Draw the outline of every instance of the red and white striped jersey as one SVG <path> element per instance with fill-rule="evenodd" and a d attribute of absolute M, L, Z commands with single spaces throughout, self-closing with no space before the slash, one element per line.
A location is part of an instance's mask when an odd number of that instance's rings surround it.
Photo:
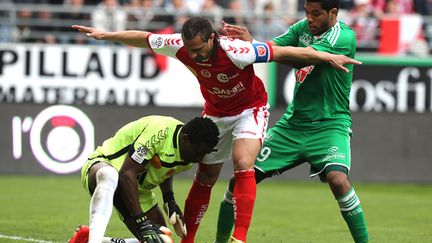
<path fill-rule="evenodd" d="M 204 112 L 209 115 L 220 117 L 236 115 L 249 108 L 260 106 L 265 106 L 267 103 L 267 95 L 265 88 L 261 79 L 255 75 L 254 69 L 252 64 L 260 62 L 270 62 L 272 59 L 272 46 L 266 43 L 251 43 L 236 39 L 235 40 L 225 37 L 220 37 L 213 56 L 207 61 L 197 62 L 192 59 L 184 46 L 181 38 L 181 34 L 151 34 L 148 38 L 148 45 L 155 53 L 176 58 L 184 64 L 196 77 L 199 81 L 201 92 L 205 100 Z"/>

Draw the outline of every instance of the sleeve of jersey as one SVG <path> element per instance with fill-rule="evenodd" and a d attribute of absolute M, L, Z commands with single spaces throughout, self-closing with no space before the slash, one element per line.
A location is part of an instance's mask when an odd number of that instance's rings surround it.
<path fill-rule="evenodd" d="M 241 69 L 245 68 L 245 67 L 254 63 L 261 62 L 267 62 L 271 61 L 272 57 L 272 49 L 270 44 L 260 42 L 252 43 L 244 41 L 237 39 L 232 40 L 225 37 L 220 38 L 220 45 L 225 51 L 227 55 L 233 63 L 236 66 Z"/>
<path fill-rule="evenodd" d="M 149 46 L 152 51 L 156 53 L 161 55 L 168 56 L 176 58 L 176 54 L 177 52 L 183 45 L 182 39 L 180 34 L 150 34 L 147 39 L 148 46 Z"/>
<path fill-rule="evenodd" d="M 129 154 L 134 161 L 140 164 L 142 164 L 145 160 L 149 160 L 153 157 L 156 152 L 156 146 L 154 143 L 154 139 L 157 134 L 155 134 L 150 130 L 152 129 L 147 129 L 143 132 L 139 136 L 132 145 L 131 150 L 130 148 Z"/>
<path fill-rule="evenodd" d="M 293 28 L 291 26 L 285 33 L 281 35 L 274 38 L 273 39 L 272 41 L 278 46 L 297 46 L 298 42 L 296 41 L 295 40 L 293 32 L 294 32 Z"/>

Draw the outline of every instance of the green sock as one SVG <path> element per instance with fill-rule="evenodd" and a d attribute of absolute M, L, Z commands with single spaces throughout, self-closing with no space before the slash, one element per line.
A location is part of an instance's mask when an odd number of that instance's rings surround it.
<path fill-rule="evenodd" d="M 234 212 L 233 205 L 232 201 L 226 198 L 223 199 L 221 203 L 218 218 L 217 226 L 216 239 L 215 243 L 225 243 L 229 242 L 231 234 L 232 229 L 234 225 Z"/>
<path fill-rule="evenodd" d="M 360 201 L 353 188 L 351 188 L 349 192 L 337 198 L 342 215 L 347 224 L 349 228 L 353 238 L 356 243 L 365 243 L 369 241 L 368 236 L 368 232 L 365 217 L 361 206 Z"/>

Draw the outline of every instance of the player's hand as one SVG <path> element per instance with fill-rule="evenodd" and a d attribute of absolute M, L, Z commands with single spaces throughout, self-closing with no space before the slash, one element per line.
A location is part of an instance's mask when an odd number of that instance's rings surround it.
<path fill-rule="evenodd" d="M 219 31 L 224 35 L 228 37 L 236 39 L 240 39 L 246 41 L 252 42 L 254 40 L 253 39 L 247 28 L 248 27 L 242 26 L 229 24 L 223 21 L 222 22 L 222 26 L 218 26 Z"/>
<path fill-rule="evenodd" d="M 160 226 L 145 218 L 147 217 L 144 216 L 140 216 L 135 219 L 138 226 L 137 229 L 137 234 L 141 243 L 173 243 L 173 241 L 171 237 L 170 236 L 172 233 L 169 229 L 163 226 Z"/>
<path fill-rule="evenodd" d="M 359 65 L 363 63 L 361 62 L 343 55 L 339 55 L 331 54 L 331 57 L 329 63 L 335 68 L 343 71 L 347 73 L 350 71 L 343 65 L 349 64 L 352 64 Z"/>
<path fill-rule="evenodd" d="M 86 33 L 86 35 L 97 40 L 103 40 L 104 36 L 105 36 L 105 32 L 96 30 L 95 28 L 86 26 L 78 25 L 72 25 L 72 28 L 81 32 Z"/>
<path fill-rule="evenodd" d="M 184 218 L 181 210 L 175 200 L 173 196 L 173 195 L 172 191 L 171 193 L 166 193 L 163 195 L 164 201 L 164 210 L 165 212 L 168 216 L 168 222 L 172 225 L 173 225 L 175 231 L 178 236 L 182 238 L 187 235 L 186 226 L 184 222 Z"/>

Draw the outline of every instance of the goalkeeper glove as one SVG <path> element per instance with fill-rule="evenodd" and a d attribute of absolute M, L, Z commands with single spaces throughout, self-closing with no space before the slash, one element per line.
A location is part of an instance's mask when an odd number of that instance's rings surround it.
<path fill-rule="evenodd" d="M 177 235 L 182 238 L 187 235 L 186 226 L 184 222 L 184 218 L 182 213 L 174 198 L 174 194 L 171 190 L 171 192 L 167 192 L 163 193 L 164 209 L 165 212 L 168 216 L 168 221 L 174 228 Z"/>
<path fill-rule="evenodd" d="M 168 228 L 167 228 L 154 223 L 146 218 L 143 213 L 134 217 L 135 221 L 137 224 L 137 234 L 141 243 L 172 243 L 173 241 L 171 237 L 170 238 L 171 232 Z"/>

